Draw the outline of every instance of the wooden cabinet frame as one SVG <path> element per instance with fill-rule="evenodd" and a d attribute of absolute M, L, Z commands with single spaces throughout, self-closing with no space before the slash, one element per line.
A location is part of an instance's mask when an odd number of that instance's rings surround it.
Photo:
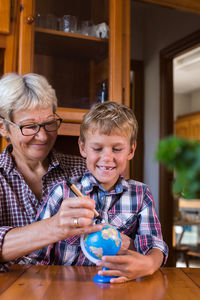
<path fill-rule="evenodd" d="M 0 3 L 0 34 L 9 34 L 10 32 L 10 25 L 11 7 L 11 0 L 1 0 Z"/>
<path fill-rule="evenodd" d="M 109 0 L 109 58 L 108 56 L 109 64 L 108 70 L 109 84 L 109 100 L 121 103 L 124 103 L 129 106 L 130 102 L 130 82 L 129 78 L 130 74 L 130 0 L 122 1 L 124 0 Z M 20 0 L 20 17 L 19 40 L 19 61 L 18 72 L 21 74 L 33 72 L 34 44 L 34 39 L 35 31 L 34 27 L 35 7 L 35 0 Z M 69 111 L 73 119 L 80 124 L 82 117 L 85 112 L 84 110 L 63 109 L 59 107 L 59 111 L 64 117 L 64 123 L 68 123 L 67 119 L 68 119 L 67 115 Z M 68 126 L 65 126 L 65 130 L 63 129 L 63 134 L 67 135 L 72 133 L 67 131 Z M 74 127 L 74 132 L 77 132 L 77 125 L 71 124 L 70 129 Z M 94 76 L 90 76 L 90 83 L 94 80 Z M 92 89 L 89 94 L 95 94 Z M 63 124 L 61 128 L 64 128 Z"/>
<path fill-rule="evenodd" d="M 151 3 L 167 7 L 169 7 L 183 10 L 190 11 L 196 13 L 200 13 L 200 2 L 196 0 L 136 0 L 134 1 L 140 2 Z"/>

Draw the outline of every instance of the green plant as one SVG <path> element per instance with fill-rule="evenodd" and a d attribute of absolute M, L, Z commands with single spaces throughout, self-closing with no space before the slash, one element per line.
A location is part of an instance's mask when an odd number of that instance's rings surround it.
<path fill-rule="evenodd" d="M 156 160 L 157 160 L 164 164 L 167 169 L 175 172 L 175 178 L 173 184 L 173 193 L 187 199 L 200 199 L 200 141 L 188 140 L 179 137 L 171 136 L 160 141 L 158 145 L 158 149 L 156 153 Z"/>

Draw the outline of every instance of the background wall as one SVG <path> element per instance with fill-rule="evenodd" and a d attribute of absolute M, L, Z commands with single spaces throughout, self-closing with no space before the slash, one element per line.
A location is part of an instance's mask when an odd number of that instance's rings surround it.
<path fill-rule="evenodd" d="M 157 209 L 158 211 L 159 203 L 159 168 L 158 163 L 155 162 L 154 157 L 159 139 L 159 100 L 159 54 L 160 50 L 183 38 L 196 30 L 200 29 L 200 15 L 163 7 L 151 4 L 141 3 L 136 3 L 132 0 L 131 13 L 131 59 L 144 60 L 145 91 L 144 132 L 144 182 L 150 186 L 154 197 Z"/>
<path fill-rule="evenodd" d="M 174 94 L 174 120 L 176 120 L 178 116 L 184 115 L 187 114 L 198 111 L 200 111 L 200 89 L 191 93 L 183 94 L 178 93 Z"/>

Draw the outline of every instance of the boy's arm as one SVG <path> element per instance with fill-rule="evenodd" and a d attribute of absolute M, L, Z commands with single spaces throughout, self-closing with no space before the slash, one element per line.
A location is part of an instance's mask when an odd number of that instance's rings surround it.
<path fill-rule="evenodd" d="M 111 269 L 107 271 L 99 271 L 99 274 L 103 275 L 112 276 L 117 276 L 119 277 L 111 280 L 112 283 L 123 282 L 135 279 L 141 277 L 153 274 L 166 260 L 168 252 L 167 246 L 162 238 L 161 228 L 160 223 L 157 217 L 155 210 L 153 198 L 149 189 L 143 190 L 142 204 L 140 210 L 138 214 L 138 226 L 136 234 L 134 238 L 134 244 L 136 252 L 132 246 L 128 237 L 126 239 L 121 233 L 122 239 L 122 250 L 115 256 L 107 256 L 102 258 L 102 262 L 97 263 L 99 266 L 103 266 Z"/>
<path fill-rule="evenodd" d="M 97 265 L 108 268 L 110 270 L 102 271 L 102 270 L 98 272 L 99 275 L 112 276 L 117 276 L 117 278 L 111 279 L 111 283 L 119 283 L 129 281 L 141 277 L 153 274 L 162 265 L 163 261 L 163 254 L 158 248 L 153 248 L 145 255 L 139 253 L 135 251 L 129 250 L 121 250 L 119 255 L 113 256 L 104 256 L 102 261 L 98 262 Z"/>

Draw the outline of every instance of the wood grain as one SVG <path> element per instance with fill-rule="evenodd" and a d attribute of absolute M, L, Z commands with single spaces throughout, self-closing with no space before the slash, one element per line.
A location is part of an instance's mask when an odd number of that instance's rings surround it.
<path fill-rule="evenodd" d="M 16 300 L 26 299 L 31 300 L 71 299 L 76 300 L 112 300 L 116 299 L 131 300 L 189 300 L 194 300 L 199 299 L 200 295 L 199 281 L 200 275 L 200 268 L 196 269 L 188 269 L 168 268 L 160 269 L 151 276 L 146 277 L 120 284 L 97 284 L 92 281 L 93 277 L 97 272 L 97 267 L 83 267 L 61 266 L 30 266 L 27 270 L 22 266 L 13 266 L 10 272 L 0 275 L 0 287 L 5 286 L 0 291 L 1 300 L 15 299 Z"/>

